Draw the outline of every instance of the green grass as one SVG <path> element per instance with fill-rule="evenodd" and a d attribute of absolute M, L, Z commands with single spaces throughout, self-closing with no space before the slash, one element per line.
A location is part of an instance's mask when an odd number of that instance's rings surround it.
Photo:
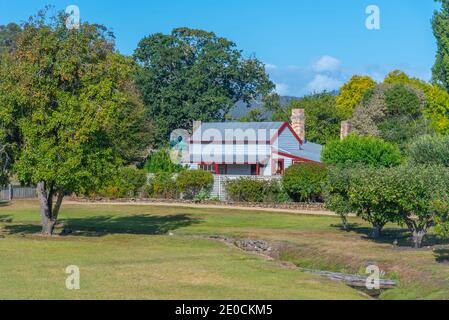
<path fill-rule="evenodd" d="M 174 207 L 91 205 L 64 205 L 60 218 L 75 234 L 47 239 L 35 235 L 39 230 L 38 204 L 31 202 L 19 202 L 9 206 L 0 207 L 0 233 L 6 237 L 0 240 L 0 299 L 24 298 L 29 299 L 114 299 L 119 298 L 136 299 L 358 299 L 365 298 L 356 291 L 341 284 L 303 273 L 297 269 L 284 267 L 279 261 L 272 261 L 242 252 L 236 248 L 205 238 L 214 235 L 267 240 L 277 245 L 280 253 L 279 259 L 293 263 L 300 267 L 355 273 L 362 273 L 367 265 L 375 264 L 388 273 L 386 277 L 400 280 L 399 288 L 383 292 L 381 299 L 449 299 L 449 246 L 430 235 L 427 242 L 433 246 L 419 251 L 408 249 L 410 242 L 406 232 L 394 226 L 388 226 L 385 237 L 376 242 L 366 238 L 370 231 L 369 226 L 358 218 L 351 218 L 352 232 L 340 231 L 338 217 L 297 215 L 292 214 L 216 209 L 199 209 Z M 65 287 L 65 267 L 76 264 L 81 270 L 81 291 L 68 291 Z M 401 245 L 400 249 L 391 245 L 396 238 Z"/>
<path fill-rule="evenodd" d="M 348 287 L 281 266 L 276 261 L 268 261 L 260 257 L 246 254 L 237 249 L 219 242 L 203 239 L 195 234 L 205 234 L 208 228 L 219 231 L 220 222 L 230 228 L 233 217 L 250 227 L 251 222 L 244 213 L 230 214 L 226 222 L 220 220 L 218 211 L 147 207 L 79 206 L 64 206 L 61 218 L 77 233 L 71 236 L 47 239 L 34 235 L 39 229 L 36 203 L 23 202 L 0 208 L 0 226 L 5 237 L 0 240 L 0 299 L 361 299 L 361 295 Z M 70 291 L 65 288 L 65 268 L 70 265 L 78 265 L 81 271 L 81 291 Z M 168 236 L 166 232 L 175 232 L 175 236 Z"/>

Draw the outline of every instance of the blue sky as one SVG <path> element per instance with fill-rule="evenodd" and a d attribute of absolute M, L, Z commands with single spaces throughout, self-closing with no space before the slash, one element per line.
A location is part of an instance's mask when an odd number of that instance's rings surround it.
<path fill-rule="evenodd" d="M 439 7 L 431 0 L 307 0 L 190 0 L 75 0 L 71 2 L 58 0 L 26 0 L 16 1 L 0 0 L 0 24 L 23 20 L 47 4 L 52 4 L 58 9 L 64 9 L 69 5 L 76 5 L 80 8 L 82 20 L 104 24 L 116 32 L 117 46 L 122 53 L 131 55 L 141 37 L 158 32 L 169 33 L 173 28 L 182 26 L 204 29 L 233 40 L 246 55 L 254 54 L 267 65 L 267 69 L 281 94 L 299 96 L 315 91 L 338 89 L 352 74 L 368 74 L 380 82 L 386 73 L 395 69 L 401 69 L 412 75 L 426 80 L 430 79 L 436 48 L 430 22 L 434 10 Z M 380 30 L 369 30 L 364 26 L 368 16 L 365 11 L 368 5 L 377 5 L 380 10 Z"/>

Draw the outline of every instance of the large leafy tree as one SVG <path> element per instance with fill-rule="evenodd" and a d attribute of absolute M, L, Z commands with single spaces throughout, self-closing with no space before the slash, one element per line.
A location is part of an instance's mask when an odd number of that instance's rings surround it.
<path fill-rule="evenodd" d="M 402 71 L 396 70 L 387 75 L 384 81 L 387 84 L 402 84 L 413 87 L 424 92 L 426 99 L 426 104 L 423 112 L 427 119 L 429 119 L 431 125 L 437 133 L 445 134 L 449 134 L 449 93 L 439 85 L 434 84 L 430 84 L 424 81 L 410 77 Z"/>
<path fill-rule="evenodd" d="M 356 107 L 352 121 L 354 131 L 361 135 L 368 135 L 380 137 L 387 141 L 396 143 L 403 147 L 413 138 L 428 133 L 432 132 L 428 121 L 423 115 L 427 104 L 424 92 L 420 89 L 408 84 L 381 84 L 370 90 L 365 94 L 360 104 Z"/>
<path fill-rule="evenodd" d="M 437 49 L 436 60 L 433 69 L 433 80 L 437 83 L 445 88 L 449 93 L 449 36 L 448 32 L 449 28 L 449 0 L 436 0 L 437 2 L 441 2 L 442 5 L 441 10 L 434 13 L 432 24 L 434 34 L 437 40 Z"/>
<path fill-rule="evenodd" d="M 129 149 L 124 149 L 122 145 L 135 143 L 135 132 L 127 133 L 131 121 L 138 129 L 144 126 L 143 107 L 132 85 L 136 69 L 134 61 L 115 52 L 112 35 L 102 26 L 83 23 L 78 30 L 68 30 L 65 25 L 66 16 L 62 14 L 49 18 L 45 12 L 41 12 L 27 23 L 16 41 L 16 49 L 0 63 L 0 138 L 12 150 L 14 170 L 22 182 L 37 184 L 40 203 L 43 234 L 52 235 L 64 195 L 73 192 L 95 191 L 115 173 L 117 167 L 126 160 Z"/>
<path fill-rule="evenodd" d="M 376 86 L 376 82 L 368 76 L 361 76 L 355 75 L 341 88 L 340 93 L 336 98 L 336 101 L 338 109 L 345 118 L 348 119 L 352 116 L 354 108 L 359 104 L 363 97 L 366 92 Z"/>
<path fill-rule="evenodd" d="M 135 59 L 142 67 L 137 81 L 149 114 L 156 124 L 156 133 L 155 140 L 157 144 L 163 145 L 167 143 L 170 132 L 175 129 L 190 129 L 193 121 L 223 121 L 236 102 L 243 101 L 248 104 L 255 99 L 268 93 L 274 88 L 265 71 L 264 65 L 258 60 L 254 58 L 245 59 L 234 43 L 213 33 L 200 30 L 194 30 L 186 28 L 180 28 L 172 31 L 171 35 L 157 34 L 151 35 L 141 40 L 135 52 Z"/>
<path fill-rule="evenodd" d="M 289 121 L 292 113 L 292 109 L 305 109 L 306 117 L 306 136 L 307 140 L 315 143 L 324 144 L 339 137 L 340 133 L 341 123 L 345 119 L 344 115 L 337 108 L 334 94 L 325 92 L 306 96 L 298 100 L 291 101 L 287 106 L 283 106 L 280 102 L 280 97 L 276 94 L 268 96 L 264 101 L 264 108 L 272 114 L 272 121 Z"/>
<path fill-rule="evenodd" d="M 3 53 L 7 53 L 12 51 L 15 47 L 15 43 L 17 38 L 22 30 L 21 26 L 18 25 L 14 23 L 11 23 L 7 25 L 1 25 L 0 28 L 0 55 Z"/>

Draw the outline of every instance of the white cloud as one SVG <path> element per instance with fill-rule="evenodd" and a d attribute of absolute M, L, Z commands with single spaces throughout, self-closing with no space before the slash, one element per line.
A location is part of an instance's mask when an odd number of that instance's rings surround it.
<path fill-rule="evenodd" d="M 327 56 L 323 56 L 316 61 L 313 65 L 313 69 L 317 72 L 321 73 L 322 72 L 330 72 L 337 71 L 340 67 L 341 65 L 341 61 L 333 57 L 329 56 L 325 55 Z"/>
<path fill-rule="evenodd" d="M 289 91 L 289 86 L 287 84 L 283 83 L 276 83 L 276 93 L 282 96 L 282 95 L 286 95 Z"/>
<path fill-rule="evenodd" d="M 330 77 L 330 76 L 319 74 L 317 74 L 314 78 L 307 86 L 307 90 L 310 92 L 317 92 L 330 91 L 337 90 L 342 86 L 344 82 L 338 79 Z"/>
<path fill-rule="evenodd" d="M 268 71 L 277 69 L 278 67 L 276 65 L 267 63 L 265 65 L 265 69 Z"/>

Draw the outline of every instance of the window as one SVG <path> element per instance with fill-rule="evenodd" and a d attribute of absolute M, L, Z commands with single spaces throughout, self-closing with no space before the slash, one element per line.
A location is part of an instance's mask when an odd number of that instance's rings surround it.
<path fill-rule="evenodd" d="M 215 165 L 213 164 L 208 165 L 204 164 L 200 164 L 202 165 L 199 165 L 199 170 L 201 170 L 209 172 L 215 173 Z"/>

